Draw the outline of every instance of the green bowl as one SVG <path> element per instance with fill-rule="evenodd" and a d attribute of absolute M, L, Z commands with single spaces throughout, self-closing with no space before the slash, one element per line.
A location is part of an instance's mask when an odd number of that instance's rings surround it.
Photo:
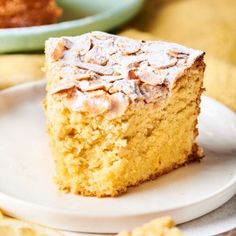
<path fill-rule="evenodd" d="M 109 0 L 58 0 L 58 4 L 63 8 L 64 12 L 62 17 L 59 23 L 49 25 L 29 27 L 14 28 L 4 29 L 0 29 L 0 53 L 35 51 L 44 49 L 44 41 L 50 37 L 77 35 L 95 30 L 106 31 L 113 29 L 121 25 L 133 17 L 140 9 L 144 1 L 145 0 L 117 0 L 113 1 Z"/>

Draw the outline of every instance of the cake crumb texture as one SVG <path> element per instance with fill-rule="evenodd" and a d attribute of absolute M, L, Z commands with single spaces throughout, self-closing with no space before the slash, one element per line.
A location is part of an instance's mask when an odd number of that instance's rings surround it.
<path fill-rule="evenodd" d="M 171 217 L 161 217 L 163 218 L 158 218 L 152 221 L 134 229 L 131 232 L 125 231 L 120 232 L 117 236 L 184 236 L 184 235 L 176 226 L 175 228 L 175 224 Z"/>
<path fill-rule="evenodd" d="M 58 43 L 62 39 L 53 39 L 46 44 L 46 69 L 48 82 L 47 89 L 47 94 L 44 104 L 46 114 L 51 146 L 56 161 L 57 175 L 56 180 L 60 189 L 77 194 L 100 197 L 111 196 L 117 196 L 127 191 L 128 187 L 137 185 L 143 182 L 157 177 L 192 161 L 202 159 L 203 153 L 194 142 L 198 132 L 196 125 L 199 112 L 200 96 L 203 90 L 203 75 L 205 66 L 203 60 L 203 53 L 199 51 L 192 51 L 185 48 L 184 55 L 176 53 L 176 44 L 157 43 L 160 49 L 165 49 L 169 53 L 164 62 L 158 56 L 158 50 L 155 64 L 159 63 L 159 69 L 153 72 L 147 62 L 140 66 L 136 61 L 137 54 L 146 60 L 145 48 L 149 48 L 149 42 L 144 42 L 144 53 L 133 46 L 124 51 L 130 50 L 131 55 L 124 55 L 129 59 L 135 60 L 132 65 L 124 66 L 119 66 L 119 62 L 112 66 L 116 73 L 108 71 L 109 63 L 114 63 L 110 56 L 107 60 L 99 58 L 99 63 L 94 61 L 84 62 L 86 55 L 83 51 L 90 51 L 91 45 L 86 46 L 91 34 L 86 34 L 87 38 L 83 45 L 81 57 L 76 59 L 71 59 L 70 52 L 71 45 L 76 38 L 70 38 L 58 47 Z M 126 38 L 99 33 L 101 40 L 113 38 L 126 41 Z M 155 76 L 155 72 L 161 74 L 163 69 L 166 77 Z M 146 68 L 150 74 L 139 73 Z M 123 56 L 122 50 L 118 49 L 117 54 Z M 130 82 L 134 83 L 133 87 L 127 86 Z M 78 71 L 73 70 L 76 63 Z M 74 73 L 67 73 L 72 68 Z M 117 86 L 118 81 L 122 86 Z M 94 42 L 93 48 L 97 46 Z M 137 40 L 138 44 L 143 43 Z"/>

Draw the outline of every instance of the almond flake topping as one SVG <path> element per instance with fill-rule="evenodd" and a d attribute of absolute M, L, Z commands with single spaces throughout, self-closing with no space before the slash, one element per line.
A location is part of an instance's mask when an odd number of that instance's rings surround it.
<path fill-rule="evenodd" d="M 141 69 L 137 71 L 137 74 L 140 80 L 145 83 L 153 86 L 159 85 L 163 84 L 163 83 L 165 79 L 165 77 L 163 77 L 163 76 L 159 74 L 159 75 L 151 70 L 147 70 Z"/>
<path fill-rule="evenodd" d="M 138 80 L 139 78 L 136 74 L 134 70 L 129 70 L 128 73 L 128 77 L 133 80 Z"/>
<path fill-rule="evenodd" d="M 165 99 L 174 83 L 177 77 L 184 73 L 184 70 L 193 64 L 199 56 L 204 54 L 203 52 L 186 48 L 177 44 L 155 41 L 146 41 L 135 40 L 100 32 L 94 32 L 75 37 L 70 37 L 55 39 L 50 39 L 46 45 L 46 55 L 48 51 L 50 71 L 57 77 L 59 81 L 50 85 L 49 93 L 57 93 L 61 91 L 71 89 L 72 93 L 69 104 L 72 110 L 83 112 L 87 112 L 92 115 L 103 115 L 108 118 L 112 119 L 121 115 L 125 112 L 130 103 L 141 101 L 155 103 L 159 103 L 161 99 Z"/>
<path fill-rule="evenodd" d="M 172 51 L 174 50 L 170 50 L 166 53 L 170 56 L 178 59 L 186 58 L 189 54 L 188 54 L 184 52 Z"/>
<path fill-rule="evenodd" d="M 122 93 L 118 92 L 120 93 L 115 93 L 110 96 L 111 97 L 111 101 L 108 113 L 107 114 L 107 118 L 110 119 L 114 119 L 114 118 L 122 116 L 127 109 L 129 105 L 129 101 L 127 97 Z"/>
<path fill-rule="evenodd" d="M 76 66 L 81 67 L 79 68 L 90 70 L 95 72 L 101 75 L 112 75 L 114 71 L 112 67 L 106 66 L 102 66 L 95 64 L 86 63 L 80 62 L 76 62 Z"/>
<path fill-rule="evenodd" d="M 177 58 L 169 57 L 169 56 L 164 54 L 163 56 L 158 55 L 154 54 L 155 55 L 150 55 L 148 58 L 148 60 L 151 66 L 152 66 L 158 69 L 165 69 L 176 65 L 177 61 Z"/>
<path fill-rule="evenodd" d="M 78 51 L 78 55 L 84 55 L 89 51 L 92 46 L 92 43 L 90 38 L 88 37 L 84 37 L 83 39 L 83 35 L 81 39 L 80 37 L 80 40 L 77 41 L 75 46 L 76 48 L 77 53 Z"/>
<path fill-rule="evenodd" d="M 135 53 L 140 50 L 141 46 L 140 42 L 139 41 L 123 38 L 118 38 L 115 43 L 124 55 L 127 55 Z"/>
<path fill-rule="evenodd" d="M 59 41 L 57 43 L 51 55 L 52 55 L 53 60 L 57 61 L 63 58 L 63 54 L 64 50 L 68 50 L 70 47 L 71 43 L 68 39 L 64 38 Z"/>
<path fill-rule="evenodd" d="M 99 91 L 90 93 L 83 93 L 79 91 L 77 91 L 76 96 L 73 103 L 72 104 L 72 109 L 76 111 L 87 112 L 91 114 L 92 116 L 96 116 L 102 114 L 107 111 L 109 110 L 110 104 L 111 103 L 110 100 L 109 96 L 104 92 L 103 91 Z"/>
<path fill-rule="evenodd" d="M 103 66 L 107 64 L 108 60 L 106 53 L 104 53 L 102 49 L 100 47 L 96 46 L 91 49 L 91 50 L 87 52 L 84 58 L 84 61 L 87 63 L 102 65 Z"/>
<path fill-rule="evenodd" d="M 125 93 L 127 95 L 133 100 L 137 99 L 137 98 L 142 96 L 138 87 L 136 81 L 132 80 L 118 80 L 113 83 L 113 87 L 108 91 L 113 91 L 117 92 L 117 91 Z"/>
<path fill-rule="evenodd" d="M 59 83 L 55 85 L 54 86 L 53 88 L 49 90 L 49 94 L 54 94 L 64 90 L 70 89 L 76 86 L 75 82 L 73 81 L 63 81 L 63 83 Z"/>

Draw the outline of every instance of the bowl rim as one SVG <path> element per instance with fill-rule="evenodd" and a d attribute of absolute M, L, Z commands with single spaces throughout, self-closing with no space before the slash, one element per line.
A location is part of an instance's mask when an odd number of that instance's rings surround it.
<path fill-rule="evenodd" d="M 56 23 L 46 25 L 34 26 L 24 27 L 4 28 L 0 29 L 0 37 L 3 36 L 7 34 L 10 36 L 15 36 L 20 34 L 23 35 L 31 35 L 43 33 L 48 32 L 52 32 L 66 30 L 77 27 L 88 25 L 96 21 L 100 21 L 105 19 L 111 16 L 112 15 L 116 15 L 124 10 L 126 10 L 135 5 L 139 7 L 143 4 L 144 0 L 128 0 L 124 1 L 118 1 L 121 3 L 118 8 L 117 5 L 112 6 L 109 10 L 104 10 L 96 14 L 90 16 L 86 16 L 82 18 L 73 20 L 64 21 Z"/>

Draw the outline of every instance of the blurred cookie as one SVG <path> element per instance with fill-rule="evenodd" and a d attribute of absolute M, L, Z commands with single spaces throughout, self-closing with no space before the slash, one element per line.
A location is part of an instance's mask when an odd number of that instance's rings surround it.
<path fill-rule="evenodd" d="M 123 231 L 118 234 L 118 236 L 184 236 L 184 233 L 180 231 L 176 226 L 175 228 L 175 224 L 171 217 L 161 217 L 163 218 L 158 218 L 151 221 L 152 222 L 147 223 L 142 226 L 136 228 L 131 231 L 133 232 Z"/>
<path fill-rule="evenodd" d="M 1 55 L 0 58 L 0 89 L 1 89 L 15 85 L 20 83 L 27 82 L 32 80 L 36 80 L 44 78 L 44 73 L 42 70 L 42 68 L 44 64 L 44 55 L 38 54 L 39 55 L 35 54 L 24 55 L 18 54 L 20 55 Z"/>

